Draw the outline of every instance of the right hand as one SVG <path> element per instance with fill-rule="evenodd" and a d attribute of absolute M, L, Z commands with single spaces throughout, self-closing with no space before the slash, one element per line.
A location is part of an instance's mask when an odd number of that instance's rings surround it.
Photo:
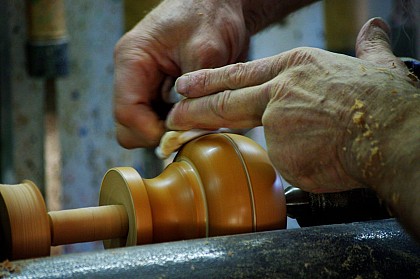
<path fill-rule="evenodd" d="M 384 174 L 391 173 L 389 162 L 393 159 L 394 136 L 409 115 L 415 118 L 419 105 L 418 92 L 420 83 L 400 60 L 391 51 L 387 24 L 379 19 L 372 19 L 366 23 L 360 33 L 357 45 L 357 58 L 351 57 L 313 48 L 298 48 L 270 57 L 246 63 L 240 63 L 215 69 L 205 69 L 186 74 L 177 80 L 177 91 L 188 98 L 176 104 L 167 119 L 167 126 L 173 130 L 232 128 L 250 128 L 263 125 L 266 137 L 268 153 L 273 164 L 285 179 L 293 185 L 309 192 L 324 192 L 341 191 L 359 187 L 382 185 Z M 414 129 L 404 129 L 407 133 Z"/>
<path fill-rule="evenodd" d="M 167 101 L 170 90 L 176 78 L 184 73 L 203 68 L 212 68 L 245 60 L 249 44 L 249 33 L 246 28 L 243 14 L 241 1 L 226 1 L 212 0 L 204 1 L 182 0 L 172 0 L 163 2 L 143 19 L 140 23 L 122 37 L 116 46 L 114 55 L 115 63 L 115 70 L 114 111 L 117 123 L 117 139 L 122 146 L 128 148 L 157 146 L 165 130 L 164 119 L 171 106 Z"/>

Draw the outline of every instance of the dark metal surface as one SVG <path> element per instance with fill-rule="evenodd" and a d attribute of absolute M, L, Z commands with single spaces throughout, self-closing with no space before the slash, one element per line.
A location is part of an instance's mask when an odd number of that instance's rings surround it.
<path fill-rule="evenodd" d="M 188 278 L 420 278 L 420 246 L 407 235 L 394 219 L 385 220 L 268 232 L 167 243 L 116 249 L 92 253 L 77 254 L 13 262 L 9 270 L 15 270 L 11 274 L 4 270 L 2 274 L 17 278 Z"/>
<path fill-rule="evenodd" d="M 335 193 L 326 193 L 318 194 L 305 192 L 298 188 L 290 186 L 285 189 L 287 211 L 287 215 L 297 221 L 301 227 L 336 224 L 375 220 L 390 218 L 386 205 L 379 199 L 374 191 L 368 188 L 356 189 Z"/>
<path fill-rule="evenodd" d="M 65 39 L 46 42 L 40 42 L 36 43 L 32 42 L 29 42 L 26 47 L 28 72 L 30 76 L 36 77 L 53 78 L 62 77 L 68 75 L 69 71 L 68 50 L 68 41 L 69 40 Z"/>
<path fill-rule="evenodd" d="M 12 167 L 13 163 L 12 146 L 13 148 L 12 120 L 12 112 L 11 77 L 10 36 L 10 12 L 9 1 L 0 0 L 0 80 L 0 180 L 4 183 L 10 182 L 13 177 L 13 172 Z"/>
<path fill-rule="evenodd" d="M 420 61 L 412 58 L 401 58 L 407 67 L 416 77 L 420 79 Z"/>

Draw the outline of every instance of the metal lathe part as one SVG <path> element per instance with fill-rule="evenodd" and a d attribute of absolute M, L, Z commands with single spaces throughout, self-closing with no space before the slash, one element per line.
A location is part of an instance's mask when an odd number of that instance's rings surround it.
<path fill-rule="evenodd" d="M 69 74 L 68 46 L 69 42 L 68 38 L 65 37 L 58 40 L 45 41 L 41 42 L 28 42 L 26 46 L 27 62 L 27 66 L 29 75 L 33 77 L 37 77 L 52 78 L 63 77 Z"/>
<path fill-rule="evenodd" d="M 300 226 L 309 226 L 333 224 L 346 223 L 372 220 L 385 219 L 391 217 L 387 209 L 386 205 L 382 203 L 373 190 L 367 188 L 357 189 L 342 192 L 332 193 L 323 193 L 321 194 L 309 193 L 292 186 L 285 188 L 286 206 L 287 216 L 296 219 Z"/>
<path fill-rule="evenodd" d="M 71 254 L 67 255 L 11 262 L 13 273 L 2 273 L 13 278 L 190 278 L 407 278 L 420 278 L 420 245 L 411 239 L 394 219 L 384 220 L 265 232 L 147 245 L 106 250 L 94 253 Z"/>

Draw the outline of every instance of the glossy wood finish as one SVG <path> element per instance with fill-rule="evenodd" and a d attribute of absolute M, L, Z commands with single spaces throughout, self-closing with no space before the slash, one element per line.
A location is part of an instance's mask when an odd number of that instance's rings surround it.
<path fill-rule="evenodd" d="M 142 179 L 135 169 L 129 167 L 115 168 L 108 171 L 103 179 L 100 194 L 99 207 L 74 209 L 47 213 L 41 196 L 35 185 L 29 182 L 17 185 L 1 185 L 2 211 L 8 212 L 8 216 L 1 214 L 2 231 L 7 231 L 0 241 L 7 251 L 13 251 L 5 256 L 11 259 L 35 257 L 48 255 L 50 245 L 58 245 L 86 241 L 103 240 L 106 248 L 224 235 L 270 230 L 286 228 L 286 209 L 283 189 L 265 151 L 253 141 L 245 137 L 231 134 L 209 134 L 193 140 L 184 146 L 179 152 L 172 163 L 158 176 L 152 179 Z M 33 243 L 37 249 L 23 246 Z"/>
<path fill-rule="evenodd" d="M 49 255 L 51 241 L 49 236 L 50 228 L 45 204 L 41 194 L 36 185 L 29 181 L 24 181 L 23 183 L 15 185 L 0 185 L 0 255 L 0 259 L 18 259 L 29 258 L 35 256 L 40 256 Z"/>

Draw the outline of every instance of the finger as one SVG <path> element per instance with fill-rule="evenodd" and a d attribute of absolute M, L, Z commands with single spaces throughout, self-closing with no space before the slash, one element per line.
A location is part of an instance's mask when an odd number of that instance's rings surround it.
<path fill-rule="evenodd" d="M 186 74 L 177 79 L 175 86 L 177 92 L 187 97 L 192 98 L 204 96 L 229 89 L 236 89 L 258 85 L 270 80 L 278 74 L 278 70 L 277 63 L 273 63 L 271 60 L 276 58 L 271 57 L 244 63 L 239 63 L 215 69 L 206 69 Z"/>
<path fill-rule="evenodd" d="M 356 43 L 356 56 L 361 59 L 373 62 L 373 63 L 390 68 L 395 68 L 406 72 L 407 70 L 403 62 L 393 54 L 390 42 L 390 28 L 381 18 L 373 18 L 364 24 L 358 35 Z"/>
<path fill-rule="evenodd" d="M 257 86 L 233 90 L 227 90 L 219 93 L 206 96 L 199 98 L 188 98 L 176 104 L 168 116 L 166 124 L 169 129 L 178 130 L 186 130 L 194 128 L 209 129 L 217 129 L 222 127 L 234 129 L 251 128 L 261 125 L 261 118 L 270 99 L 270 85 L 265 84 Z"/>
<path fill-rule="evenodd" d="M 158 145 L 161 137 L 165 131 L 164 121 L 159 119 L 153 111 L 143 105 L 134 105 L 129 107 L 120 107 L 126 112 L 122 115 L 128 119 L 121 120 L 121 117 L 116 117 L 117 121 L 116 130 L 118 143 L 126 148 L 149 147 L 154 147 Z"/>
<path fill-rule="evenodd" d="M 115 118 L 118 123 L 117 130 L 117 138 L 121 145 L 127 148 L 155 146 L 159 143 L 160 136 L 164 133 L 165 129 L 162 121 L 152 107 L 153 100 L 157 99 L 158 89 L 163 79 L 163 75 L 158 69 L 156 62 L 147 54 L 139 50 L 135 52 L 129 47 L 123 44 L 116 49 L 115 62 L 114 110 Z"/>

